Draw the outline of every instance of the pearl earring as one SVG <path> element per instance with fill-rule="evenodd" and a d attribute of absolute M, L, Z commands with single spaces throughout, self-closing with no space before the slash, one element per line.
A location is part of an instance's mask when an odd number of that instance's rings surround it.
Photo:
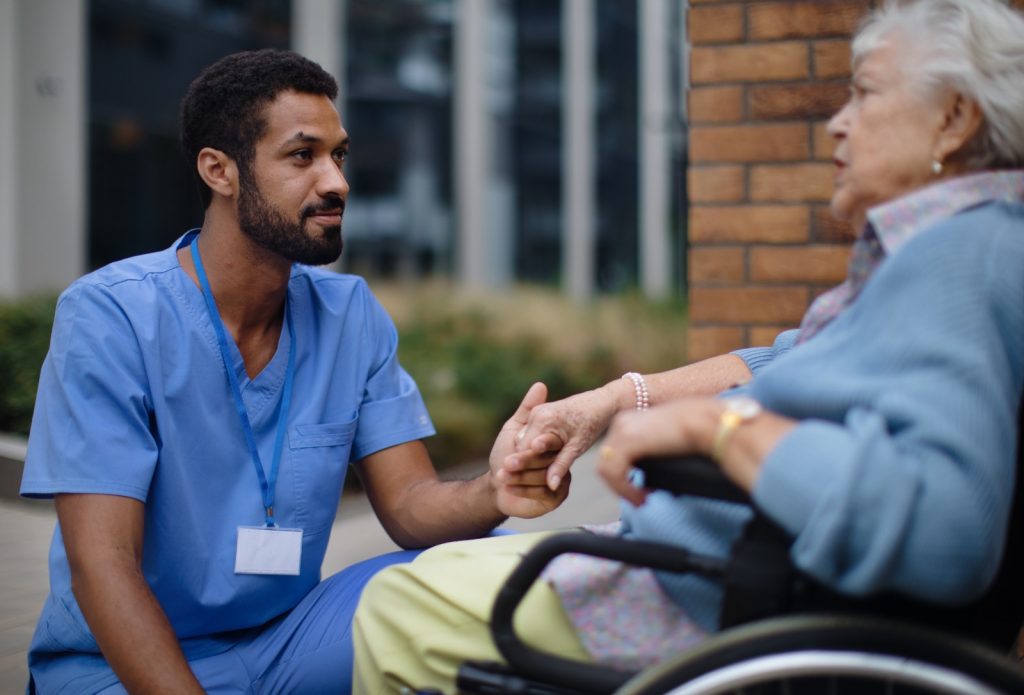
<path fill-rule="evenodd" d="M 931 167 L 932 173 L 936 175 L 936 176 L 941 174 L 943 170 L 943 164 L 938 160 L 933 160 Z"/>

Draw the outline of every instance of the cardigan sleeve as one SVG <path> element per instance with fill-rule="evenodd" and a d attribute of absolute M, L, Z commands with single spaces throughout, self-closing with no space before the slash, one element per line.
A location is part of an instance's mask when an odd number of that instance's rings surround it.
<path fill-rule="evenodd" d="M 982 593 L 997 571 L 1005 536 L 1015 473 L 1016 412 L 1021 396 L 1024 357 L 1024 207 L 993 205 L 954 217 L 915 237 L 878 269 L 858 301 L 799 351 L 801 358 L 784 360 L 753 383 L 752 393 L 770 408 L 801 420 L 765 459 L 754 491 L 755 502 L 795 536 L 792 555 L 796 565 L 828 585 L 856 595 L 889 589 L 944 603 L 965 603 Z"/>
<path fill-rule="evenodd" d="M 788 352 L 795 344 L 799 329 L 791 329 L 780 333 L 770 347 L 758 347 L 746 348 L 734 351 L 730 354 L 738 356 L 744 361 L 752 374 L 756 374 L 763 368 L 782 355 Z"/>

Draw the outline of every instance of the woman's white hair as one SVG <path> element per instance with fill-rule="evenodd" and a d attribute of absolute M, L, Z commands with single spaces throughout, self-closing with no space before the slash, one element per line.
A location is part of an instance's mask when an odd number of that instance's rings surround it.
<path fill-rule="evenodd" d="M 978 104 L 984 118 L 984 124 L 962 154 L 969 170 L 1024 167 L 1024 16 L 998 0 L 889 0 L 869 16 L 851 44 L 854 67 L 868 54 L 891 38 L 907 46 L 904 69 L 929 94 L 951 90 Z"/>

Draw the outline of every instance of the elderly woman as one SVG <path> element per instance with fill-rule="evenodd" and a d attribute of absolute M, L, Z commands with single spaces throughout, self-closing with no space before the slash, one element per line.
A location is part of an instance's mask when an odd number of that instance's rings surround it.
<path fill-rule="evenodd" d="M 631 463 L 651 454 L 695 452 L 712 455 L 730 478 L 751 492 L 757 505 L 793 535 L 792 559 L 799 568 L 839 591 L 859 595 L 889 590 L 941 604 L 965 603 L 983 593 L 998 568 L 1014 480 L 1015 419 L 1024 376 L 1024 18 L 995 0 L 888 1 L 868 18 L 854 41 L 851 99 L 827 126 L 836 143 L 833 213 L 860 229 L 846 282 L 814 303 L 798 331 L 783 333 L 771 349 L 748 350 L 647 379 L 636 374 L 599 390 L 536 409 L 521 436 L 523 451 L 508 458 L 501 477 L 506 484 L 541 485 L 563 477 L 572 458 L 595 440 L 618 410 L 651 410 L 615 416 L 601 452 L 600 472 L 626 500 L 620 534 L 722 555 L 750 513 L 742 506 L 646 492 L 630 484 Z M 382 692 L 404 685 L 449 688 L 456 665 L 462 658 L 496 658 L 485 625 L 491 600 L 521 547 L 537 541 L 531 535 L 445 545 L 381 574 L 369 585 L 356 616 L 357 691 Z M 691 646 L 716 627 L 721 594 L 714 585 L 692 576 L 663 576 L 602 561 L 571 558 L 555 562 L 524 604 L 523 637 L 561 655 L 637 667 Z M 723 398 L 695 397 L 740 382 Z M 548 451 L 570 450 L 549 469 Z"/>

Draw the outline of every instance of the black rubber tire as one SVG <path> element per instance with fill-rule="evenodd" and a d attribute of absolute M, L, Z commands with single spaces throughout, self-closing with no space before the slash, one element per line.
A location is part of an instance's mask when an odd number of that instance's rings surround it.
<path fill-rule="evenodd" d="M 947 668 L 964 674 L 1001 693 L 1024 693 L 1024 673 L 1016 663 L 989 648 L 947 633 L 883 620 L 858 618 L 847 615 L 797 615 L 765 620 L 724 631 L 696 648 L 676 658 L 645 671 L 617 691 L 623 695 L 654 695 L 669 692 L 675 687 L 722 668 L 759 657 L 809 650 L 826 651 L 851 651 L 900 657 Z"/>

